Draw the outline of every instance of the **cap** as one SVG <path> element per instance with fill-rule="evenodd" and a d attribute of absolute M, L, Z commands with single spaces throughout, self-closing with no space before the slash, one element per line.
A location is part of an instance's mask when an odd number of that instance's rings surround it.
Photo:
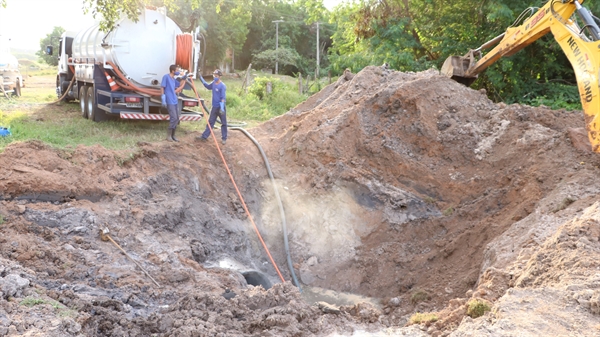
<path fill-rule="evenodd" d="M 215 74 L 219 76 L 222 76 L 222 72 L 218 69 L 214 70 L 213 74 Z"/>

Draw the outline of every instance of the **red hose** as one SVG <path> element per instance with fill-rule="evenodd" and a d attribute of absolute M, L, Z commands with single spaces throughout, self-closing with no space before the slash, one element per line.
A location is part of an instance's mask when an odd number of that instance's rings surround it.
<path fill-rule="evenodd" d="M 243 208 L 249 219 L 259 239 L 275 270 L 282 282 L 285 282 L 285 280 L 272 256 L 257 227 L 241 193 L 230 170 L 228 165 L 220 148 L 218 144 L 217 139 L 212 128 L 207 119 L 207 126 L 209 129 L 223 163 L 240 200 Z M 187 82 L 190 83 L 196 95 L 199 104 L 206 117 L 208 114 L 201 103 L 193 81 L 194 80 Z"/>
<path fill-rule="evenodd" d="M 157 89 L 141 88 L 135 85 L 130 81 L 123 75 L 115 64 L 109 61 L 105 62 L 114 68 L 112 69 L 121 81 L 121 83 L 117 82 L 122 88 L 139 92 L 147 94 L 151 96 L 161 96 L 161 90 Z"/>
<path fill-rule="evenodd" d="M 183 34 L 177 35 L 176 40 L 177 44 L 176 57 L 176 64 L 182 68 L 187 70 L 188 72 L 192 72 L 192 60 L 193 40 L 193 36 L 187 32 Z"/>

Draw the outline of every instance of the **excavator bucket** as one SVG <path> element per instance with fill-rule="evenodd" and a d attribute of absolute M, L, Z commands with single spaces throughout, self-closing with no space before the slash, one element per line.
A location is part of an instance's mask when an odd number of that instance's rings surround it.
<path fill-rule="evenodd" d="M 472 59 L 468 56 L 451 56 L 446 59 L 441 69 L 441 74 L 442 74 L 454 80 L 467 86 L 469 86 L 477 79 L 477 75 L 467 75 L 467 71 L 469 67 Z"/>

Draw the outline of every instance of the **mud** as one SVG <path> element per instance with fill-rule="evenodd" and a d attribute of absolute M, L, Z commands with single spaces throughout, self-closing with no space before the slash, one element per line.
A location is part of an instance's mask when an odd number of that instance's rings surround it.
<path fill-rule="evenodd" d="M 198 144 L 190 134 L 180 144 L 140 143 L 134 156 L 126 157 L 98 146 L 55 150 L 39 142 L 13 143 L 3 152 L 0 173 L 0 292 L 0 335 L 91 336 L 296 336 L 365 335 L 434 336 L 539 336 L 555 331 L 562 335 L 596 336 L 600 331 L 598 296 L 599 213 L 597 208 L 599 157 L 588 150 L 582 112 L 493 103 L 482 93 L 442 77 L 435 71 L 404 73 L 370 66 L 354 76 L 343 77 L 289 112 L 250 130 L 267 154 L 285 210 L 293 267 L 310 296 L 301 293 L 290 281 L 277 202 L 258 150 L 240 132 L 233 132 L 223 152 L 247 205 L 286 282 L 282 284 L 245 214 L 213 143 Z M 479 319 L 466 316 L 469 301 L 474 299 L 486 300 L 493 308 Z M 102 241 L 99 233 L 107 227 L 112 238 L 158 282 L 159 287 L 110 241 Z M 415 312 L 434 312 L 438 320 L 413 325 L 408 321 Z"/>

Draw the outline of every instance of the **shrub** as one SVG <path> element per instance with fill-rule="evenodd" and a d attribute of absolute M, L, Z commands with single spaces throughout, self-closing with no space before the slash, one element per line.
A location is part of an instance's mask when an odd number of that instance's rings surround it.
<path fill-rule="evenodd" d="M 443 215 L 445 216 L 449 216 L 453 214 L 454 210 L 453 207 L 451 207 L 447 208 L 447 209 L 443 211 Z"/>
<path fill-rule="evenodd" d="M 425 301 L 430 299 L 430 297 L 428 293 L 422 290 L 416 290 L 411 296 L 411 303 L 416 304 L 420 302 Z"/>
<path fill-rule="evenodd" d="M 44 300 L 39 298 L 27 297 L 20 302 L 20 304 L 28 307 L 32 307 L 36 305 L 48 303 Z"/>
<path fill-rule="evenodd" d="M 276 62 L 278 62 L 279 66 L 283 68 L 284 66 L 289 65 L 296 65 L 300 57 L 298 53 L 294 50 L 287 48 L 283 47 L 276 50 L 267 50 L 253 55 L 253 60 L 254 66 L 258 68 L 269 67 L 274 67 Z"/>
<path fill-rule="evenodd" d="M 248 92 L 255 95 L 261 100 L 267 97 L 267 83 L 271 82 L 272 86 L 272 93 L 275 93 L 281 84 L 280 80 L 276 78 L 268 77 L 256 77 L 253 81 L 248 90 Z"/>
<path fill-rule="evenodd" d="M 411 324 L 417 324 L 426 323 L 424 324 L 435 322 L 439 319 L 435 313 L 415 313 L 410 317 L 409 322 Z"/>
<path fill-rule="evenodd" d="M 47 304 L 51 305 L 54 309 L 63 309 L 66 307 L 65 306 L 56 301 L 52 300 L 46 300 L 39 298 L 27 297 L 21 301 L 20 304 L 28 307 L 32 307 L 36 305 Z"/>
<path fill-rule="evenodd" d="M 473 299 L 468 302 L 467 315 L 471 317 L 472 318 L 477 318 L 482 316 L 487 312 L 491 310 L 491 307 L 488 301 L 477 299 Z"/>

